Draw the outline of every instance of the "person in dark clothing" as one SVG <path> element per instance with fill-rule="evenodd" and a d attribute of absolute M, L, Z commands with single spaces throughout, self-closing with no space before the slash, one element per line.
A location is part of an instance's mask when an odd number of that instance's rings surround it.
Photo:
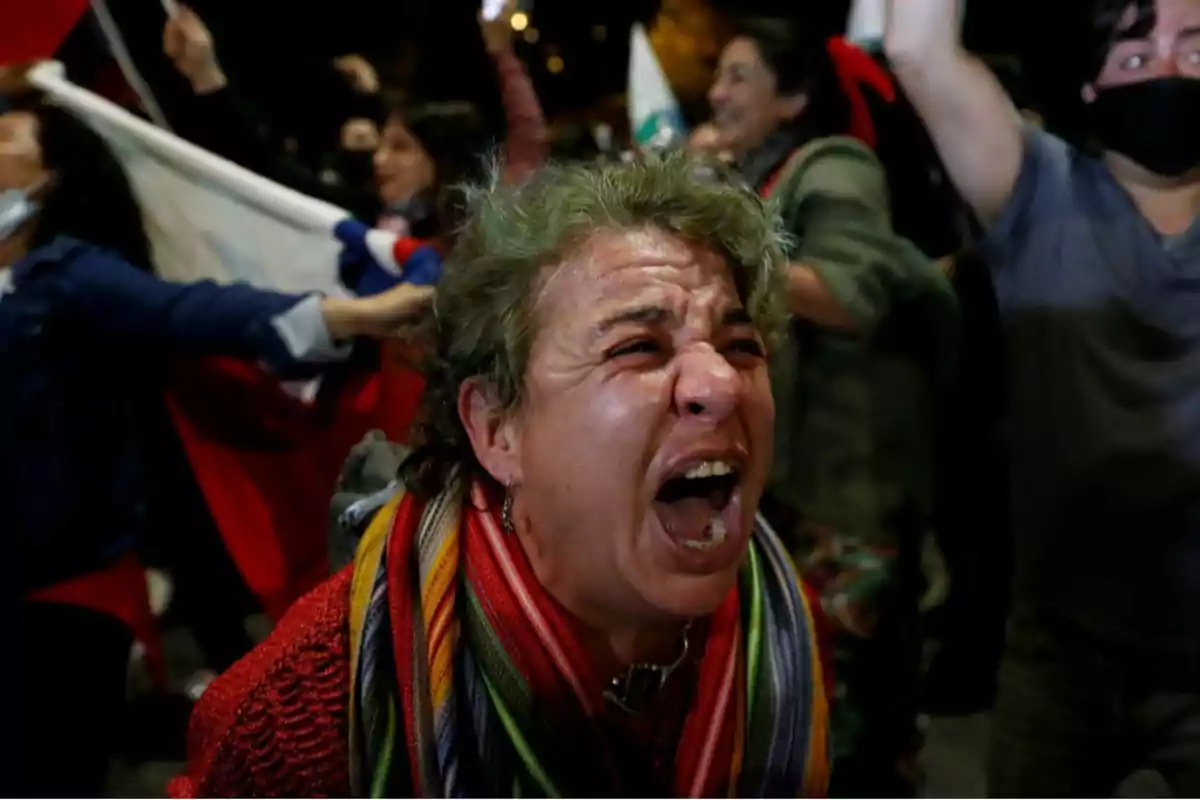
<path fill-rule="evenodd" d="M 174 284 L 155 278 L 137 202 L 121 167 L 99 137 L 71 115 L 32 96 L 0 116 L 0 386 L 0 500 L 18 569 L 20 683 L 16 685 L 21 763 L 17 791 L 28 796 L 98 796 L 123 701 L 131 630 L 145 623 L 145 581 L 133 548 L 147 531 L 151 465 L 141 411 L 156 403 L 151 377 L 161 356 L 172 350 L 258 359 L 282 376 L 315 376 L 323 364 L 344 359 L 355 336 L 389 337 L 425 303 L 431 290 L 407 286 L 364 300 L 281 294 L 240 285 Z"/>
<path fill-rule="evenodd" d="M 1156 770 L 1176 797 L 1200 795 L 1200 366 L 1200 300 L 1196 279 L 1200 262 L 1200 0 L 1098 0 L 1090 23 L 1072 37 L 1091 46 L 1089 57 L 1075 59 L 1092 147 L 1079 147 L 1024 121 L 994 75 L 961 45 L 959 0 L 893 0 L 885 45 L 899 77 L 929 129 L 952 178 L 986 229 L 982 248 L 995 285 L 1008 353 L 1014 567 L 1012 606 L 993 719 L 988 791 L 998 796 L 1109 796 L 1134 771 Z"/>

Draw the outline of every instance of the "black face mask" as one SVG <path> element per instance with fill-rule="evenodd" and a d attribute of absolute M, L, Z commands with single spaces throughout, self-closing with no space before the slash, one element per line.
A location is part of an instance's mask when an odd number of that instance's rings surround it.
<path fill-rule="evenodd" d="M 1151 172 L 1166 177 L 1179 177 L 1200 165 L 1200 79 L 1170 77 L 1153 79 L 1099 90 L 1089 109 L 1091 128 L 1103 147 L 1124 155 Z"/>

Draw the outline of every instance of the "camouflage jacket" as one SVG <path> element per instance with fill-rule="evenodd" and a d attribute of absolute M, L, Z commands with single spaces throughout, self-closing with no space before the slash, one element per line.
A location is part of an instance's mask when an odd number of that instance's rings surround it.
<path fill-rule="evenodd" d="M 860 636 L 869 636 L 882 595 L 896 586 L 900 562 L 919 572 L 921 538 L 932 513 L 935 429 L 938 400 L 954 366 L 959 324 L 958 305 L 949 280 L 931 260 L 892 230 L 886 179 L 873 151 L 855 140 L 839 137 L 814 140 L 794 152 L 772 185 L 770 195 L 792 237 L 789 259 L 811 267 L 858 325 L 854 335 L 818 328 L 799 318 L 791 324 L 787 346 L 773 353 L 771 370 L 777 417 L 775 463 L 768 493 L 792 539 L 797 562 L 823 598 L 828 614 L 838 628 Z"/>

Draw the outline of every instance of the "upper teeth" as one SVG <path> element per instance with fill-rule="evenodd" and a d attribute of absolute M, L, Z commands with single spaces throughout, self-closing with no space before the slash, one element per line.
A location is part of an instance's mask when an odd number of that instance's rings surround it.
<path fill-rule="evenodd" d="M 682 476 L 687 479 L 702 478 L 732 474 L 735 470 L 734 466 L 729 462 L 718 460 L 701 462 L 689 468 Z"/>

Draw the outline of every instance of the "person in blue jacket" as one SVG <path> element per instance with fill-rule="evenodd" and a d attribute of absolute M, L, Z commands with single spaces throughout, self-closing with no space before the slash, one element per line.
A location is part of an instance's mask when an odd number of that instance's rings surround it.
<path fill-rule="evenodd" d="M 140 422 L 144 412 L 162 393 L 151 378 L 158 357 L 169 352 L 234 356 L 261 362 L 282 378 L 305 378 L 348 356 L 354 338 L 397 336 L 429 300 L 433 289 L 404 283 L 362 299 L 282 294 L 241 285 L 177 284 L 155 278 L 138 205 L 120 165 L 95 133 L 64 111 L 34 98 L 0 114 L 0 508 L 4 538 L 20 595 L 16 647 L 19 738 L 22 742 L 18 792 L 26 795 L 95 796 L 100 793 L 123 702 L 131 634 L 113 613 L 71 604 L 81 579 L 106 575 L 129 554 L 147 523 L 147 481 L 155 465 Z"/>

